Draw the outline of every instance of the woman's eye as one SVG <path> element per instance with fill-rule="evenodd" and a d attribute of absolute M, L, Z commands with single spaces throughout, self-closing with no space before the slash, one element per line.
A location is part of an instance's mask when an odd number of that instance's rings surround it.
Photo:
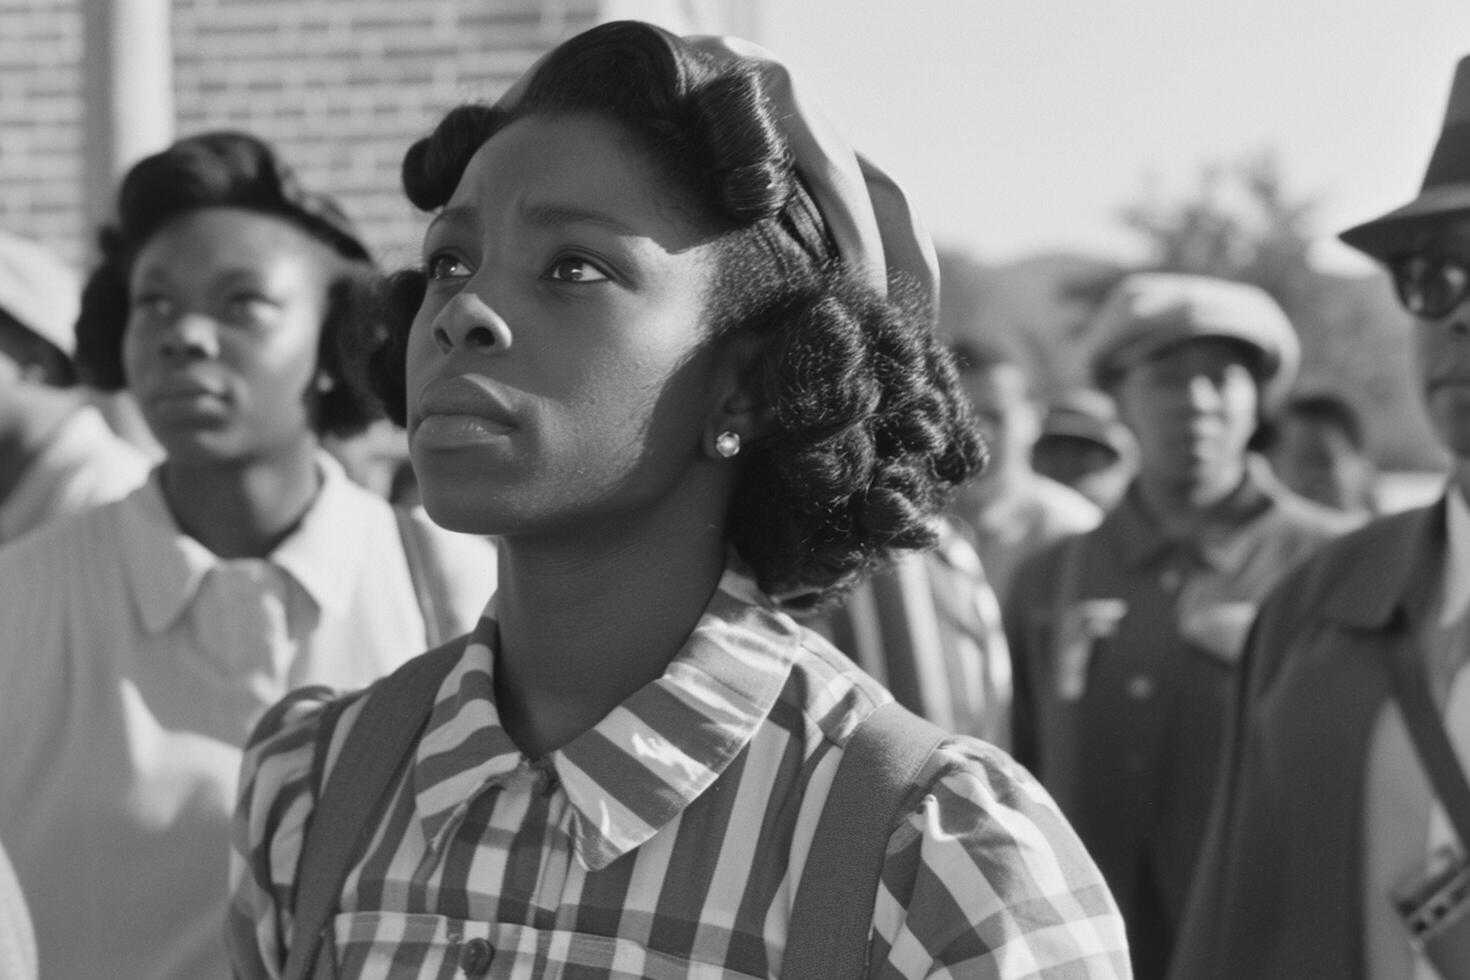
<path fill-rule="evenodd" d="M 226 315 L 230 320 L 239 321 L 257 319 L 269 312 L 275 305 L 269 298 L 263 295 L 254 293 L 243 293 L 228 297 L 226 301 Z"/>
<path fill-rule="evenodd" d="M 134 312 L 153 317 L 160 317 L 169 315 L 172 309 L 172 303 L 168 298 L 160 294 L 141 294 L 133 298 L 133 306 Z"/>
<path fill-rule="evenodd" d="M 430 280 L 442 280 L 467 277 L 472 273 L 469 267 L 454 255 L 447 253 L 440 253 L 431 257 L 427 264 L 427 273 Z"/>
<path fill-rule="evenodd" d="M 600 269 L 588 260 L 577 257 L 567 257 L 554 261 L 542 276 L 547 279 L 566 282 L 593 282 L 606 280 L 610 278 Z"/>

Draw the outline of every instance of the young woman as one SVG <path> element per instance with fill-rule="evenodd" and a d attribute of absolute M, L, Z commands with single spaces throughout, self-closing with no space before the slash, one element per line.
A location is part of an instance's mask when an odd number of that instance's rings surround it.
<path fill-rule="evenodd" d="M 442 525 L 501 537 L 499 591 L 466 645 L 451 648 L 435 700 L 341 886 L 320 954 L 346 977 L 761 977 L 781 975 L 794 894 L 838 763 L 853 732 L 889 695 L 782 609 L 831 600 L 897 551 L 931 544 L 930 518 L 981 463 L 982 450 L 947 356 L 929 328 L 921 274 L 927 249 L 898 191 L 799 103 L 783 68 L 736 41 L 678 38 L 648 25 L 621 22 L 593 29 L 556 49 L 495 106 L 462 106 L 408 152 L 403 173 L 409 198 L 432 214 L 421 271 L 396 282 L 403 317 L 377 358 L 390 413 L 405 415 L 425 506 Z M 873 976 L 1118 975 L 1127 971 L 1117 913 L 1095 869 L 1042 790 L 1001 754 L 974 740 L 950 741 L 920 803 L 871 847 L 885 862 L 869 946 Z M 228 939 L 238 977 L 279 977 L 292 947 L 318 938 L 299 923 L 303 835 L 370 696 L 333 701 L 306 692 L 286 699 L 258 727 L 242 774 Z"/>
<path fill-rule="evenodd" d="M 243 134 L 219 133 L 188 138 L 135 166 L 120 187 L 117 224 L 103 236 L 105 259 L 86 287 L 79 329 L 83 373 L 105 388 L 126 384 L 167 455 L 142 488 L 120 501 L 43 528 L 0 553 L 0 830 L 30 902 L 44 975 L 198 979 L 228 976 L 218 930 L 227 896 L 227 844 L 242 743 L 266 707 L 300 684 L 361 687 L 400 662 L 428 636 L 395 516 L 384 502 L 352 484 L 319 446 L 319 434 L 358 431 L 374 416 L 335 355 L 337 334 L 373 288 L 373 265 L 349 223 L 330 201 L 303 190 L 267 145 Z M 444 541 L 405 525 L 467 575 L 494 569 L 478 540 Z M 459 602 L 458 622 L 468 629 L 485 597 Z"/>

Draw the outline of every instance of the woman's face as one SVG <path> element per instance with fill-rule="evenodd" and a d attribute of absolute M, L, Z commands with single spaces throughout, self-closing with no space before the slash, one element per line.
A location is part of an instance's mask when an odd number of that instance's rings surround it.
<path fill-rule="evenodd" d="M 634 521 L 670 501 L 700 464 L 716 375 L 704 308 L 714 272 L 711 237 L 634 135 L 620 124 L 593 114 L 523 117 L 480 147 L 425 239 L 426 298 L 412 326 L 407 355 L 407 408 L 411 451 L 426 509 L 441 525 L 478 533 L 573 533 L 600 520 Z"/>
<path fill-rule="evenodd" d="M 128 384 L 150 428 L 172 461 L 195 463 L 250 461 L 292 451 L 313 438 L 311 415 L 319 339 L 328 304 L 330 258 L 321 244 L 282 219 L 240 209 L 213 207 L 185 213 L 164 225 L 141 248 L 132 266 L 129 283 L 131 306 L 122 349 Z"/>
<path fill-rule="evenodd" d="M 1171 345 L 1129 369 L 1119 383 L 1117 393 L 1119 413 L 1139 440 L 1141 472 L 1163 483 L 1185 487 L 1226 491 L 1234 487 L 1223 485 L 1238 478 L 1249 441 L 1257 426 L 1258 388 L 1251 370 L 1251 354 L 1236 341 L 1199 337 Z"/>

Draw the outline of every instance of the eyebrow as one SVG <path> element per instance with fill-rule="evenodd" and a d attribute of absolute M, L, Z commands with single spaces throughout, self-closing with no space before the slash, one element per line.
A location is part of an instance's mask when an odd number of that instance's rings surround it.
<path fill-rule="evenodd" d="M 592 224 L 604 226 L 622 234 L 633 234 L 634 230 L 628 225 L 607 213 L 588 208 L 550 203 L 527 205 L 522 208 L 522 216 L 528 223 L 541 228 L 552 228 L 572 224 Z"/>
<path fill-rule="evenodd" d="M 425 232 L 426 236 L 442 225 L 463 226 L 472 224 L 475 219 L 475 210 L 468 205 L 459 205 L 441 210 L 430 222 Z"/>
<path fill-rule="evenodd" d="M 530 225 L 544 229 L 561 227 L 573 224 L 591 224 L 603 226 L 621 234 L 635 234 L 634 229 L 622 221 L 605 212 L 571 205 L 548 203 L 523 205 L 520 210 L 522 219 Z M 442 226 L 467 227 L 474 225 L 478 219 L 478 211 L 471 205 L 464 204 L 444 209 L 432 219 L 425 232 L 426 237 Z"/>

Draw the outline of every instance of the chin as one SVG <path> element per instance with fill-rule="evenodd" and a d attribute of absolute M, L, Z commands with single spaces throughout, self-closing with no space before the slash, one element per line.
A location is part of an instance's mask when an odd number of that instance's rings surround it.
<path fill-rule="evenodd" d="M 448 530 L 475 535 L 490 535 L 498 533 L 498 523 L 486 512 L 486 503 L 483 498 L 467 501 L 455 495 L 435 494 L 421 484 L 420 491 L 423 508 L 434 523 Z"/>

